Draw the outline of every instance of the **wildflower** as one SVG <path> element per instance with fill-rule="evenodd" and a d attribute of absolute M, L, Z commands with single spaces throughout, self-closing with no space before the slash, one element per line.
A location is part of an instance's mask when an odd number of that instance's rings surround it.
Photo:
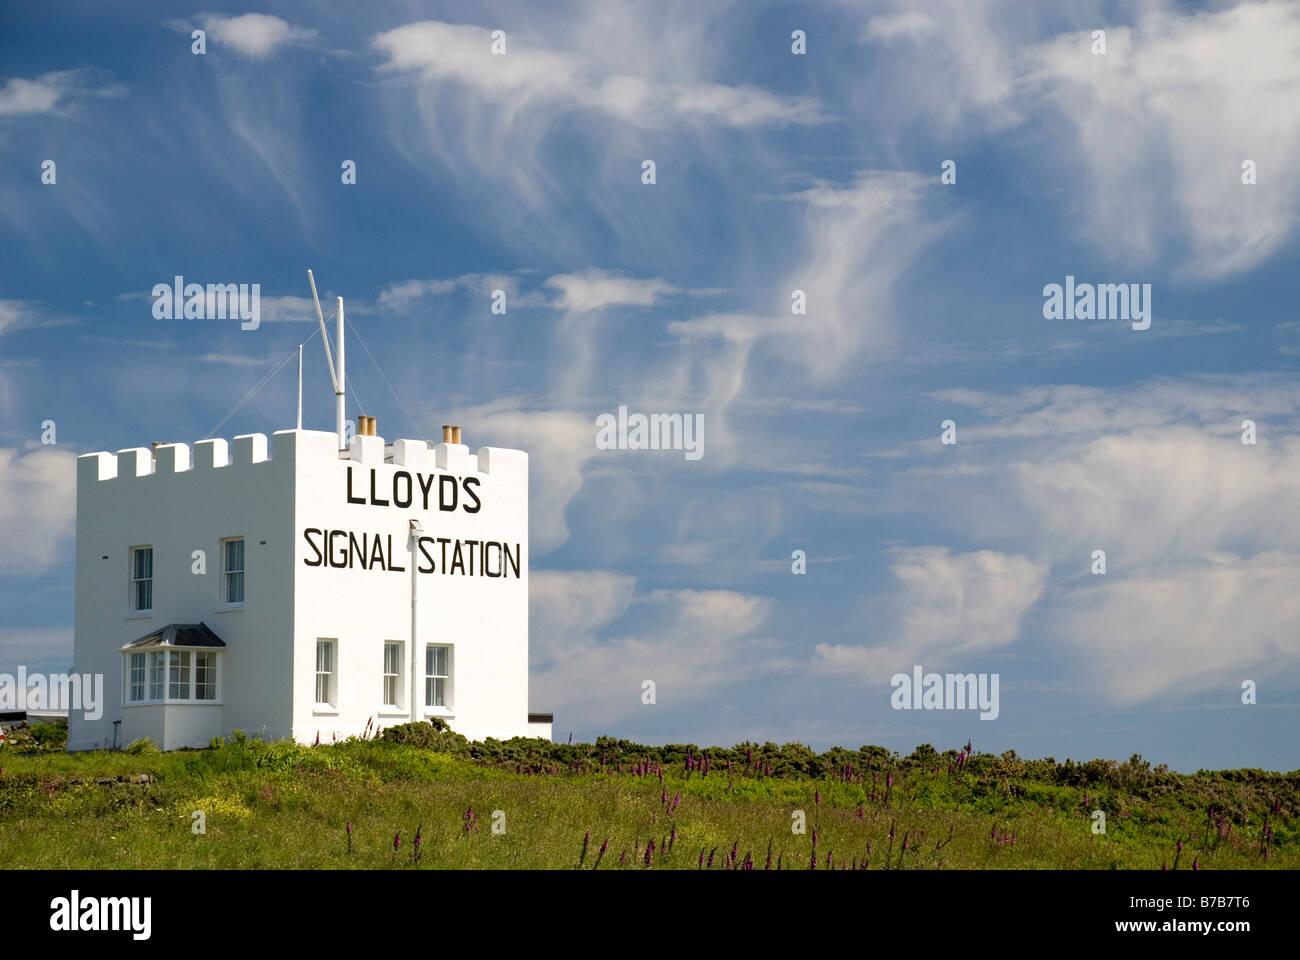
<path fill-rule="evenodd" d="M 348 847 L 348 853 L 352 853 L 352 834 L 353 830 L 352 825 L 349 820 L 346 824 L 346 828 Z"/>
<path fill-rule="evenodd" d="M 1199 857 L 1195 857 L 1193 862 L 1192 869 L 1195 871 L 1199 870 Z"/>
<path fill-rule="evenodd" d="M 820 805 L 820 792 L 818 788 L 815 792 L 815 803 Z"/>
<path fill-rule="evenodd" d="M 812 843 L 814 847 L 817 845 L 817 833 L 815 827 L 812 832 Z"/>
<path fill-rule="evenodd" d="M 393 843 L 395 854 L 400 847 L 400 829 L 396 834 Z"/>
<path fill-rule="evenodd" d="M 704 863 L 705 856 L 705 852 L 704 848 L 701 848 L 699 859 L 698 863 L 699 867 L 703 867 Z"/>
<path fill-rule="evenodd" d="M 653 853 L 655 846 L 652 838 L 645 849 L 644 864 L 647 868 L 651 866 Z"/>

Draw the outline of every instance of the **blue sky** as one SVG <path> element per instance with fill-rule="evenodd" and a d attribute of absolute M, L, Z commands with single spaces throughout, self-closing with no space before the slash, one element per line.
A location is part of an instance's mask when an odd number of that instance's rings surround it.
<path fill-rule="evenodd" d="M 63 669 L 71 660 L 75 455 L 165 440 L 195 442 L 315 327 L 304 270 L 347 312 L 402 401 L 350 342 L 351 412 L 364 408 L 391 440 L 462 423 L 468 443 L 526 448 L 532 463 L 532 708 L 556 712 L 556 737 L 614 734 L 646 742 L 955 745 L 1081 759 L 1137 754 L 1177 767 L 1300 767 L 1300 540 L 1296 272 L 1300 199 L 1300 5 L 1280 3 L 951 3 L 641 3 L 10 5 L 0 15 L 0 523 L 0 668 Z M 912 669 L 999 674 L 1001 715 L 891 709 L 889 678 Z M 149 290 L 179 274 L 194 282 L 261 284 L 263 322 L 153 319 Z M 595 419 L 618 409 L 703 415 L 705 455 L 597 449 Z M 1151 329 L 1116 320 L 1044 320 L 1043 288 L 1073 275 L 1081 282 L 1151 284 Z M 292 427 L 295 381 L 290 363 L 221 429 L 222 436 Z M 307 347 L 305 426 L 332 429 L 331 389 L 318 342 Z M 491 31 L 506 31 L 506 55 L 491 55 Z M 494 289 L 507 291 L 507 314 L 490 313 Z M 1106 575 L 1089 572 L 1094 549 L 1107 552 Z M 191 30 L 206 30 L 206 54 L 191 53 Z M 1242 420 L 1257 422 L 1258 443 L 1241 443 Z M 957 422 L 957 444 L 939 443 L 945 419 Z M 806 291 L 807 315 L 791 314 L 793 290 Z M 57 444 L 41 444 L 42 421 L 56 421 Z M 1244 680 L 1258 684 L 1257 704 L 1240 703 Z M 645 678 L 657 681 L 657 703 L 640 702 Z M 792 574 L 792 551 L 806 551 L 807 574 Z"/>

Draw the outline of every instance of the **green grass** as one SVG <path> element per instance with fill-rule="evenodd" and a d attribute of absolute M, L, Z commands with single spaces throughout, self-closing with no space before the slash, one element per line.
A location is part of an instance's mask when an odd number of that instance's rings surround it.
<path fill-rule="evenodd" d="M 770 843 L 773 867 L 809 869 L 815 829 L 819 869 L 866 859 L 870 869 L 1159 869 L 1163 864 L 1212 869 L 1300 868 L 1296 829 L 1300 800 L 1300 775 L 1248 770 L 1181 775 L 1140 762 L 1075 764 L 978 754 L 962 764 L 953 750 L 941 755 L 927 744 L 905 758 L 876 747 L 816 754 L 798 744 L 710 748 L 711 772 L 686 771 L 685 755 L 701 756 L 696 747 L 646 747 L 610 739 L 576 746 L 531 740 L 471 744 L 453 734 L 433 733 L 419 745 L 366 739 L 315 747 L 243 739 L 200 751 L 59 753 L 33 745 L 0 748 L 0 868 L 364 868 L 573 869 L 582 858 L 584 832 L 591 836 L 583 867 L 593 869 L 603 840 L 609 845 L 597 869 L 643 869 L 646 842 L 654 839 L 653 868 L 698 869 L 699 853 L 714 851 L 713 870 L 750 855 L 762 870 Z M 640 761 L 663 764 L 664 778 L 630 772 Z M 1106 812 L 1106 833 L 1093 834 L 1091 810 Z M 792 812 L 803 811 L 808 832 L 792 833 Z M 192 832 L 194 810 L 204 810 L 206 834 Z M 422 859 L 411 860 L 416 827 L 421 829 Z M 1226 819 L 1222 829 L 1206 822 L 1209 806 Z M 96 780 L 150 774 L 150 783 Z M 493 832 L 493 811 L 504 813 L 504 833 Z M 1263 841 L 1266 814 L 1273 839 Z M 354 826 L 350 854 L 346 824 Z"/>

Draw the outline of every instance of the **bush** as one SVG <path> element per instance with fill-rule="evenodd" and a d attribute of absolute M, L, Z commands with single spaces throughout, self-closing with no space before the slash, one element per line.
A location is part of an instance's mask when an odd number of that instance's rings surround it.
<path fill-rule="evenodd" d="M 154 753 L 158 753 L 159 750 L 155 743 L 148 737 L 142 737 L 134 741 L 127 746 L 125 751 L 129 754 L 136 755 Z"/>
<path fill-rule="evenodd" d="M 59 723 L 37 722 L 30 727 L 30 736 L 42 749 L 55 750 L 61 750 L 66 746 L 67 734 L 67 728 L 65 724 Z"/>
<path fill-rule="evenodd" d="M 433 718 L 429 721 L 412 722 L 401 724 L 384 729 L 380 738 L 387 742 L 425 748 L 438 749 L 445 743 L 442 735 L 449 731 L 448 723 L 438 718 Z"/>

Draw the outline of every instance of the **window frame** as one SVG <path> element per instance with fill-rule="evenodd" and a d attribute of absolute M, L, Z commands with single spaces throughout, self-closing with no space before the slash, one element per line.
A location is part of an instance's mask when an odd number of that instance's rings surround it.
<path fill-rule="evenodd" d="M 335 710 L 338 705 L 338 638 L 325 638 L 317 637 L 316 642 L 314 705 L 316 709 Z M 320 670 L 322 648 L 329 650 L 329 671 Z M 319 699 L 320 681 L 322 677 L 326 677 L 326 691 L 330 698 L 323 701 Z"/>
<path fill-rule="evenodd" d="M 386 710 L 401 711 L 405 709 L 403 702 L 404 689 L 403 678 L 404 641 L 385 640 L 383 650 L 381 708 Z M 395 651 L 395 671 L 389 672 L 389 659 L 390 651 Z M 396 694 L 391 701 L 388 697 L 390 681 Z"/>
<path fill-rule="evenodd" d="M 162 647 L 143 650 L 124 650 L 125 665 L 123 706 L 128 707 L 180 704 L 201 705 L 223 705 L 221 650 L 207 647 Z M 211 679 L 203 685 L 211 688 L 212 698 L 199 698 L 199 658 L 210 659 Z M 185 664 L 184 697 L 173 697 L 173 657 Z M 137 657 L 142 657 L 143 678 L 139 688 L 143 698 L 137 699 L 133 696 L 137 685 L 132 682 L 133 661 Z"/>
<path fill-rule="evenodd" d="M 140 617 L 153 616 L 154 561 L 154 549 L 152 544 L 140 544 L 128 548 L 128 594 L 127 617 Z M 137 556 L 144 552 L 148 550 L 148 577 L 137 577 Z M 148 607 L 137 607 L 140 584 L 147 584 L 147 590 L 149 603 Z"/>
<path fill-rule="evenodd" d="M 246 595 L 247 550 L 245 537 L 241 535 L 222 538 L 220 542 L 221 575 L 219 579 L 219 606 L 225 609 L 238 609 L 244 607 Z M 236 570 L 228 566 L 229 557 L 228 552 L 230 545 L 240 543 L 240 558 L 241 566 Z M 229 600 L 231 577 L 238 577 L 240 600 Z"/>
<path fill-rule="evenodd" d="M 429 642 L 425 644 L 424 689 L 424 708 L 427 713 L 450 714 L 454 708 L 454 665 L 455 661 L 454 644 Z M 445 673 L 440 674 L 431 673 L 430 657 L 436 649 L 446 651 Z M 443 680 L 443 704 L 434 703 L 430 695 L 430 683 L 437 680 Z"/>

